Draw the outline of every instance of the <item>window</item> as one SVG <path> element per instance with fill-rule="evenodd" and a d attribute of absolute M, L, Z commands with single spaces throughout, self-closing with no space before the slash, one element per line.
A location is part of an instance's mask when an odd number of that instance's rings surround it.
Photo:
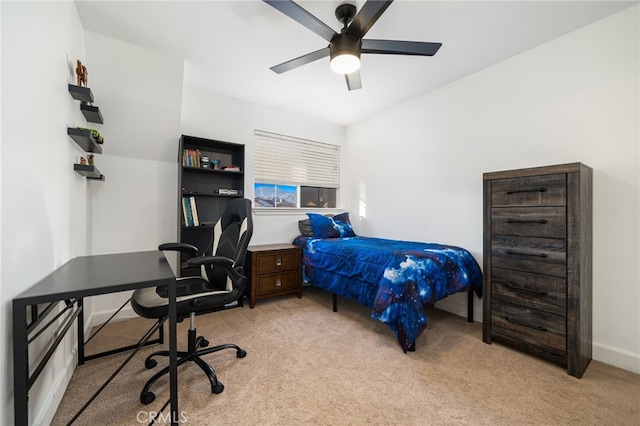
<path fill-rule="evenodd" d="M 255 131 L 255 162 L 254 207 L 276 208 L 281 207 L 298 208 L 302 207 L 323 208 L 336 208 L 340 177 L 340 150 L 339 146 L 256 130 Z"/>

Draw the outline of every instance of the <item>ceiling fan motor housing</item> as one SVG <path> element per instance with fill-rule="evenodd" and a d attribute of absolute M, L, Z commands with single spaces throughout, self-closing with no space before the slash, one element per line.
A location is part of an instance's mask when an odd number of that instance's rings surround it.
<path fill-rule="evenodd" d="M 342 33 L 344 34 L 339 34 L 334 37 L 333 38 L 330 43 L 330 58 L 333 59 L 337 56 L 347 54 L 349 54 L 360 58 L 361 52 L 362 42 L 361 38 L 348 33 Z"/>

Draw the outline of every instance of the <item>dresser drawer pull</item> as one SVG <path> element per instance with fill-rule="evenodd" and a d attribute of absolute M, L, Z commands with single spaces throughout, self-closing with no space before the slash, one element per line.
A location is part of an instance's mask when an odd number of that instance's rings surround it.
<path fill-rule="evenodd" d="M 281 266 L 282 264 L 282 260 L 281 258 L 277 258 L 276 261 L 276 266 Z"/>
<path fill-rule="evenodd" d="M 497 280 L 493 280 L 495 281 L 503 283 L 505 286 L 512 290 L 527 292 L 533 293 L 539 295 L 547 295 L 547 292 L 543 290 L 537 289 L 531 289 L 514 285 L 505 281 Z"/>
<path fill-rule="evenodd" d="M 548 220 L 544 219 L 506 219 L 506 223 L 533 223 L 546 224 Z"/>
<path fill-rule="evenodd" d="M 529 328 L 539 331 L 543 331 L 543 332 L 547 331 L 547 328 L 542 326 L 527 324 L 527 323 L 515 320 L 512 319 L 507 316 L 505 316 L 506 321 L 511 323 Z"/>
<path fill-rule="evenodd" d="M 535 253 L 519 251 L 511 250 L 505 250 L 505 253 L 510 255 L 514 255 L 531 256 L 543 258 L 547 258 L 549 256 L 545 253 Z"/>
<path fill-rule="evenodd" d="M 532 188 L 528 189 L 510 190 L 504 192 L 507 194 L 511 194 L 529 192 L 546 192 L 548 189 L 546 187 L 542 187 L 540 188 Z"/>
<path fill-rule="evenodd" d="M 282 284 L 282 283 L 281 279 L 277 279 L 275 283 L 276 283 L 276 287 L 280 287 Z"/>

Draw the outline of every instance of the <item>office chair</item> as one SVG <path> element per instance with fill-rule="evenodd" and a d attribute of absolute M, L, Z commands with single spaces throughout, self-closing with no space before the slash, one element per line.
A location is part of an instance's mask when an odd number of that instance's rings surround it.
<path fill-rule="evenodd" d="M 240 302 L 249 280 L 244 274 L 243 267 L 247 250 L 253 229 L 250 199 L 238 198 L 229 202 L 222 215 L 213 228 L 213 243 L 211 249 L 205 251 L 204 255 L 198 255 L 198 248 L 190 244 L 182 243 L 167 243 L 159 245 L 159 250 L 179 251 L 193 256 L 186 261 L 187 267 L 200 267 L 201 276 L 177 278 L 177 314 L 179 322 L 189 316 L 190 324 L 188 332 L 188 347 L 186 351 L 178 351 L 178 367 L 188 361 L 192 361 L 202 369 L 210 380 L 212 393 L 219 394 L 224 390 L 224 385 L 218 381 L 214 369 L 200 358 L 204 355 L 224 349 L 235 349 L 237 358 L 246 357 L 246 352 L 235 344 L 224 344 L 208 348 L 209 342 L 202 336 L 196 337 L 195 314 L 221 310 L 235 301 Z M 138 289 L 133 294 L 131 304 L 135 312 L 142 317 L 164 321 L 168 315 L 168 288 L 162 287 Z M 139 397 L 142 404 L 149 404 L 156 398 L 150 390 L 151 386 L 161 377 L 169 371 L 168 365 L 148 380 Z M 157 365 L 156 356 L 169 356 L 169 351 L 157 351 L 148 356 L 145 361 L 145 367 L 151 369 Z"/>

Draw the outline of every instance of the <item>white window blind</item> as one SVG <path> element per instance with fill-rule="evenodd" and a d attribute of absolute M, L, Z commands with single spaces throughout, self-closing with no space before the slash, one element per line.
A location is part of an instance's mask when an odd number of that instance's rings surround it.
<path fill-rule="evenodd" d="M 334 188 L 339 188 L 340 178 L 340 150 L 339 146 L 272 133 L 259 130 L 255 130 L 255 182 Z"/>

